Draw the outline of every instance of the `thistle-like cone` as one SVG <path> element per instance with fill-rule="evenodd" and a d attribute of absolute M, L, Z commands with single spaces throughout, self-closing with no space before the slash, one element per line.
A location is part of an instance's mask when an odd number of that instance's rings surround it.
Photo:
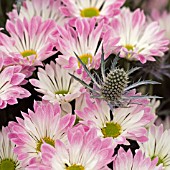
<path fill-rule="evenodd" d="M 101 94 L 102 92 L 103 97 L 109 101 L 118 101 L 120 100 L 125 88 L 127 87 L 128 81 L 128 76 L 126 72 L 122 69 L 116 68 L 118 69 L 112 70 L 110 71 L 102 85 L 101 90 Z"/>

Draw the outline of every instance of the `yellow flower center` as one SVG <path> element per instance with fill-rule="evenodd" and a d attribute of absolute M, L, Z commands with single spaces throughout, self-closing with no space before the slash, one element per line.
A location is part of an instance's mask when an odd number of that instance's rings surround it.
<path fill-rule="evenodd" d="M 152 156 L 151 160 L 156 159 L 154 158 L 158 157 L 158 161 L 157 166 L 160 164 L 163 164 L 164 167 L 164 163 L 163 159 L 162 159 L 158 156 Z"/>
<path fill-rule="evenodd" d="M 105 138 L 108 137 L 116 138 L 117 137 L 121 134 L 121 126 L 119 124 L 112 122 L 107 122 L 106 125 L 106 127 L 103 127 L 101 130 Z"/>
<path fill-rule="evenodd" d="M 55 145 L 55 141 L 54 140 L 49 138 L 50 137 L 45 137 L 41 139 L 37 142 L 37 145 L 36 150 L 39 152 L 41 152 L 41 146 L 43 143 L 44 142 L 45 142 L 50 145 L 54 147 Z"/>
<path fill-rule="evenodd" d="M 135 46 L 134 46 L 130 44 L 126 44 L 124 47 L 129 51 L 133 51 Z M 132 55 L 129 53 L 126 57 L 126 59 L 131 60 Z"/>
<path fill-rule="evenodd" d="M 85 170 L 85 168 L 83 166 L 74 164 L 74 165 L 71 166 L 66 168 L 66 170 Z"/>
<path fill-rule="evenodd" d="M 36 55 L 35 56 L 37 59 L 37 54 L 35 50 L 26 50 L 22 52 L 21 53 L 21 54 L 23 57 L 27 57 L 32 55 Z"/>
<path fill-rule="evenodd" d="M 99 16 L 99 10 L 97 8 L 93 7 L 88 7 L 90 8 L 86 8 L 80 11 L 80 15 L 83 17 L 91 18 L 97 16 Z"/>
<path fill-rule="evenodd" d="M 79 56 L 79 57 L 86 66 L 87 64 L 92 62 L 92 55 L 90 54 L 86 54 Z M 81 64 L 80 63 L 79 61 L 78 64 L 79 68 Z"/>
<path fill-rule="evenodd" d="M 59 90 L 61 91 L 56 91 L 55 94 L 62 94 L 63 95 L 68 94 L 69 91 L 67 90 Z"/>
<path fill-rule="evenodd" d="M 134 46 L 130 44 L 128 44 L 124 46 L 128 51 L 130 51 L 134 49 Z"/>
<path fill-rule="evenodd" d="M 16 166 L 16 162 L 15 162 L 11 159 L 4 159 L 0 161 L 0 170 L 15 170 L 17 165 Z"/>

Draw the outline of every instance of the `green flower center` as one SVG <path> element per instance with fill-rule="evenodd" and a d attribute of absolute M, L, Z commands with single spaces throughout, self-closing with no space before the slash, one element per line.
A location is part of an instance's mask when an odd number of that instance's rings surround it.
<path fill-rule="evenodd" d="M 89 60 L 91 64 L 92 60 L 92 55 L 90 54 L 85 54 L 81 56 L 79 56 L 79 57 L 84 64 L 87 65 L 89 62 Z M 79 68 L 81 64 L 80 63 L 79 61 L 78 64 Z"/>
<path fill-rule="evenodd" d="M 26 50 L 22 52 L 21 51 L 21 55 L 24 57 L 27 57 L 33 55 L 35 55 L 37 59 L 37 54 L 35 50 Z"/>
<path fill-rule="evenodd" d="M 43 138 L 37 142 L 37 145 L 36 150 L 39 152 L 41 152 L 41 146 L 43 143 L 43 141 L 50 145 L 54 147 L 55 145 L 55 141 L 54 140 L 49 138 L 50 137 L 45 137 Z"/>
<path fill-rule="evenodd" d="M 135 48 L 133 47 L 135 46 L 128 44 L 124 46 L 128 51 L 133 50 Z"/>
<path fill-rule="evenodd" d="M 94 7 L 88 7 L 90 8 L 86 8 L 80 11 L 80 15 L 83 17 L 86 17 L 91 18 L 97 16 L 99 16 L 99 12 L 100 13 L 98 9 Z"/>
<path fill-rule="evenodd" d="M 63 95 L 68 94 L 69 91 L 67 90 L 61 90 L 54 93 L 57 94 L 62 94 Z"/>
<path fill-rule="evenodd" d="M 74 165 L 71 166 L 66 168 L 66 170 L 85 170 L 85 168 L 83 166 L 74 164 Z"/>
<path fill-rule="evenodd" d="M 11 159 L 3 159 L 5 160 L 1 160 L 0 165 L 0 170 L 15 170 L 16 168 L 16 162 L 15 162 Z"/>
<path fill-rule="evenodd" d="M 159 158 L 159 156 L 152 156 L 151 160 L 156 159 L 154 158 L 158 157 L 158 161 L 157 166 L 160 164 L 163 164 L 164 167 L 164 163 L 163 159 Z"/>
<path fill-rule="evenodd" d="M 106 127 L 103 127 L 101 130 L 105 138 L 108 137 L 116 138 L 117 137 L 121 134 L 121 126 L 119 124 L 112 122 L 107 122 L 106 125 Z"/>

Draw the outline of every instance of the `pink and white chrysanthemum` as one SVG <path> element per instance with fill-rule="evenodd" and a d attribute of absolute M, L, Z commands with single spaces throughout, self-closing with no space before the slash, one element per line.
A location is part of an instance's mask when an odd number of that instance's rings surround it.
<path fill-rule="evenodd" d="M 15 65 L 16 62 L 22 65 L 38 65 L 42 63 L 40 62 L 51 56 L 54 54 L 53 47 L 53 46 L 49 41 L 49 37 L 55 26 L 56 25 L 54 21 L 50 20 L 42 21 L 41 17 L 33 17 L 29 22 L 26 18 L 22 21 L 18 18 L 14 24 L 12 21 L 8 20 L 6 24 L 6 28 L 9 33 L 10 37 L 5 34 L 1 32 L 0 35 L 0 51 L 4 52 L 6 54 L 12 54 L 11 56 L 7 58 L 11 64 L 12 60 Z"/>
<path fill-rule="evenodd" d="M 157 111 L 157 110 L 160 105 L 160 100 L 156 100 L 155 98 L 151 100 L 150 101 L 148 105 L 149 108 L 150 106 L 151 112 L 152 113 L 154 118 L 147 126 L 148 127 L 152 126 L 157 118 L 158 118 Z"/>
<path fill-rule="evenodd" d="M 2 131 L 0 133 L 0 169 L 3 170 L 24 170 L 24 166 L 22 166 L 20 162 L 17 157 L 17 156 L 13 151 L 14 147 L 15 149 L 15 144 L 12 143 L 8 137 L 8 135 L 10 131 L 11 130 L 7 127 L 2 127 Z"/>
<path fill-rule="evenodd" d="M 161 165 L 157 166 L 156 167 L 158 160 L 156 157 L 154 160 L 152 160 L 148 157 L 149 158 L 145 158 L 145 157 L 141 150 L 137 150 L 133 158 L 133 155 L 130 149 L 126 152 L 123 148 L 120 148 L 117 155 L 116 155 L 114 160 L 113 163 L 113 169 L 116 170 L 162 170 L 162 166 Z"/>
<path fill-rule="evenodd" d="M 61 5 L 61 1 L 59 0 L 35 0 L 29 1 L 31 0 L 28 0 L 24 1 L 20 9 L 19 15 L 18 16 L 17 8 L 15 5 L 14 8 L 11 13 L 10 11 L 8 14 L 10 20 L 14 21 L 18 19 L 18 18 L 22 20 L 25 18 L 28 20 L 32 20 L 30 19 L 35 16 L 39 16 L 41 17 L 43 21 L 50 19 L 54 20 L 57 24 L 62 25 L 63 25 L 65 21 L 64 20 L 64 14 L 63 16 L 59 9 L 59 8 Z"/>
<path fill-rule="evenodd" d="M 81 111 L 75 110 L 76 114 L 80 117 L 80 119 L 79 123 L 81 123 L 88 126 L 89 127 L 94 127 L 98 129 L 98 135 L 103 138 L 112 137 L 113 145 L 115 147 L 119 144 L 129 145 L 128 139 L 137 140 L 135 141 L 143 142 L 147 141 L 147 131 L 145 126 L 152 120 L 154 116 L 150 113 L 151 109 L 145 105 L 149 101 L 145 99 L 142 99 L 144 105 L 133 104 L 126 108 L 120 108 L 114 109 L 112 113 L 110 113 L 110 109 L 106 102 L 102 100 L 91 100 L 88 94 L 86 100 L 87 106 L 88 107 L 85 107 L 83 111 Z"/>
<path fill-rule="evenodd" d="M 61 104 L 64 102 L 69 102 L 75 99 L 81 95 L 82 94 L 83 86 L 71 76 L 68 74 L 70 73 L 74 74 L 74 71 L 69 71 L 63 68 L 57 63 L 51 62 L 50 64 L 46 64 L 45 66 L 45 70 L 41 68 L 38 69 L 38 76 L 39 80 L 37 79 L 31 79 L 30 81 L 33 86 L 37 87 L 35 90 L 41 93 L 45 95 L 41 98 L 44 100 L 47 100 L 53 103 L 57 102 Z"/>
<path fill-rule="evenodd" d="M 57 139 L 59 139 L 65 143 L 67 141 L 66 132 L 67 130 L 73 126 L 75 120 L 75 116 L 70 114 L 65 115 L 61 119 L 60 106 L 57 104 L 53 105 L 49 103 L 45 102 L 35 102 L 34 105 L 34 111 L 28 110 L 28 114 L 24 113 L 22 113 L 22 115 L 24 119 L 18 118 L 17 119 L 17 123 L 15 122 L 10 122 L 9 125 L 11 132 L 9 135 L 9 139 L 16 144 L 16 149 L 15 147 L 14 152 L 18 155 L 18 159 L 24 163 L 25 164 L 29 165 L 30 161 L 36 160 L 37 159 L 41 159 L 41 146 L 44 142 L 52 146 L 54 146 L 56 138 Z"/>
<path fill-rule="evenodd" d="M 23 85 L 27 83 L 28 82 L 27 78 L 29 78 L 33 73 L 36 69 L 34 65 L 33 66 L 31 62 L 31 65 L 30 65 L 27 60 L 24 64 L 23 60 L 21 63 L 20 61 L 22 60 L 21 56 L 13 54 L 7 54 L 3 53 L 2 56 L 3 54 L 4 62 L 4 67 L 20 65 L 22 67 L 20 73 L 23 73 L 25 75 L 25 79 L 22 81 L 21 85 Z"/>
<path fill-rule="evenodd" d="M 145 154 L 146 157 L 151 157 L 149 158 L 153 159 L 157 157 L 158 157 L 158 165 L 161 164 L 163 165 L 163 169 L 166 170 L 170 170 L 170 147 L 169 143 L 170 139 L 170 129 L 168 130 L 163 131 L 163 125 L 157 126 L 154 125 L 150 127 L 148 131 L 148 135 L 147 135 L 149 140 L 147 142 L 143 143 L 139 143 L 140 148 Z"/>
<path fill-rule="evenodd" d="M 31 95 L 30 92 L 25 89 L 21 87 L 21 83 L 24 81 L 25 77 L 26 76 L 22 73 L 21 72 L 22 67 L 20 66 L 12 66 L 4 67 L 4 60 L 2 52 L 0 55 L 0 109 L 7 107 L 7 104 L 12 105 L 16 104 L 17 103 L 17 99 L 22 99 L 30 96 Z"/>
<path fill-rule="evenodd" d="M 77 19 L 75 23 L 74 29 L 72 26 L 67 25 L 63 28 L 64 27 L 57 27 L 56 31 L 53 34 L 54 39 L 53 40 L 57 50 L 61 52 L 63 54 L 59 56 L 58 62 L 63 66 L 66 68 L 72 69 L 77 69 L 81 68 L 81 66 L 76 57 L 77 56 L 81 59 L 84 64 L 86 64 L 89 69 L 95 68 L 99 68 L 100 64 L 101 56 L 101 47 L 103 46 L 105 53 L 109 53 L 109 49 L 110 45 L 112 47 L 112 51 L 110 51 L 110 54 L 114 49 L 119 48 L 115 45 L 119 42 L 119 38 L 114 38 L 110 39 L 110 30 L 105 30 L 105 32 L 103 32 L 105 27 L 103 22 L 98 23 L 97 27 L 95 18 L 90 20 L 82 19 L 83 20 Z"/>
<path fill-rule="evenodd" d="M 154 56 L 162 57 L 164 54 L 164 52 L 168 50 L 168 46 L 169 42 L 164 36 L 164 31 L 162 30 L 157 22 L 153 22 L 149 23 L 146 22 L 146 18 L 143 12 L 139 9 L 137 9 L 133 12 L 132 12 L 127 8 L 122 8 L 121 13 L 118 17 L 113 19 L 110 25 L 113 29 L 113 36 L 117 35 L 121 38 L 118 44 L 122 46 L 122 48 L 120 52 L 120 56 L 128 59 L 129 60 L 138 60 L 142 63 L 144 63 L 148 60 L 151 61 L 155 61 Z"/>
<path fill-rule="evenodd" d="M 90 129 L 86 132 L 82 126 L 78 126 L 68 131 L 68 145 L 66 146 L 65 144 L 58 140 L 55 143 L 55 148 L 50 146 L 51 145 L 43 144 L 41 148 L 42 152 L 42 164 L 38 165 L 41 169 L 42 170 L 48 170 L 46 169 L 55 170 L 71 170 L 75 169 L 80 170 L 110 170 L 107 166 L 107 164 L 111 162 L 113 159 L 112 155 L 113 157 L 114 150 L 112 147 L 111 143 L 111 139 L 102 139 L 97 136 L 97 133 L 95 129 Z M 29 168 L 34 170 L 33 166 Z M 43 164 L 47 166 L 45 166 L 41 165 Z"/>
<path fill-rule="evenodd" d="M 161 0 L 161 4 L 159 0 L 148 0 L 143 3 L 142 7 L 146 13 L 150 13 L 154 10 L 157 10 L 161 12 L 165 10 L 167 8 L 169 1 L 167 0 Z"/>
<path fill-rule="evenodd" d="M 166 38 L 170 40 L 170 25 L 168 23 L 170 19 L 170 13 L 169 13 L 166 11 L 165 10 L 162 14 L 158 11 L 154 10 L 151 15 L 152 19 L 158 22 L 159 22 L 161 28 L 165 30 L 165 34 Z"/>
<path fill-rule="evenodd" d="M 65 16 L 72 18 L 89 18 L 96 17 L 100 18 L 107 17 L 112 17 L 118 14 L 120 10 L 120 7 L 124 4 L 125 0 L 99 0 L 101 1 L 95 0 L 86 0 L 82 2 L 81 0 L 63 0 L 64 5 L 61 9 L 61 10 Z"/>
<path fill-rule="evenodd" d="M 169 115 L 165 116 L 165 117 L 162 121 L 162 118 L 160 117 L 157 118 L 155 122 L 156 125 L 158 126 L 162 124 L 163 124 L 164 129 L 167 130 L 165 129 L 170 129 L 170 115 Z"/>

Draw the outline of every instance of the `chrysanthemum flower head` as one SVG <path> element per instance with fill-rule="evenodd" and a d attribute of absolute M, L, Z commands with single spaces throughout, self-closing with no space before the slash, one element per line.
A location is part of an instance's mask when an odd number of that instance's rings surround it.
<path fill-rule="evenodd" d="M 114 38 L 110 39 L 109 40 L 110 33 L 109 29 L 104 32 L 106 33 L 103 32 L 104 28 L 104 24 L 105 23 L 101 22 L 96 25 L 96 21 L 94 18 L 90 20 L 82 19 L 83 20 L 77 19 L 76 19 L 74 27 L 67 25 L 63 28 L 64 27 L 57 27 L 56 31 L 53 34 L 54 39 L 52 40 L 55 45 L 56 49 L 62 53 L 62 55 L 59 55 L 58 62 L 63 66 L 68 69 L 76 69 L 79 73 L 81 69 L 81 63 L 77 60 L 76 55 L 78 56 L 89 69 L 96 68 L 100 67 L 101 51 L 101 50 L 102 45 L 107 53 L 109 53 L 109 47 L 112 46 L 112 51 L 117 48 L 118 48 L 116 45 L 119 40 L 119 38 L 115 36 Z"/>
<path fill-rule="evenodd" d="M 165 30 L 165 35 L 167 39 L 170 39 L 170 27 L 168 23 L 170 19 L 170 13 L 169 13 L 166 11 L 164 11 L 161 15 L 160 11 L 154 10 L 153 9 L 151 16 L 151 18 L 159 23 L 161 28 Z"/>
<path fill-rule="evenodd" d="M 143 7 L 143 8 L 146 13 L 150 13 L 154 10 L 157 10 L 161 12 L 165 10 L 167 6 L 169 1 L 167 0 L 162 0 L 160 4 L 160 1 L 158 0 L 148 0 L 144 2 Z"/>
<path fill-rule="evenodd" d="M 158 161 L 158 159 L 156 158 L 153 160 L 152 160 L 148 157 L 149 158 L 145 158 L 145 157 L 141 150 L 137 150 L 133 158 L 133 155 L 130 149 L 126 153 L 123 148 L 120 148 L 117 155 L 116 155 L 114 160 L 113 163 L 113 169 L 116 170 L 124 170 L 122 169 L 131 170 L 162 170 L 162 166 L 161 165 L 157 166 L 156 165 Z"/>
<path fill-rule="evenodd" d="M 36 69 L 36 68 L 33 64 L 32 66 L 32 62 L 28 62 L 26 59 L 26 62 L 23 62 L 23 57 L 19 54 L 7 54 L 3 52 L 2 51 L 2 55 L 4 60 L 3 65 L 4 67 L 13 66 L 19 65 L 21 68 L 20 73 L 23 73 L 25 75 L 25 79 L 22 81 L 21 85 L 23 85 L 27 83 L 28 82 L 27 78 L 29 78 L 33 73 Z"/>
<path fill-rule="evenodd" d="M 53 170 L 86 170 L 108 170 L 107 164 L 111 162 L 113 160 L 113 156 L 114 150 L 111 145 L 111 140 L 109 139 L 102 139 L 98 137 L 95 129 L 90 129 L 86 132 L 82 126 L 77 126 L 79 127 L 73 127 L 75 128 L 69 130 L 68 135 L 68 145 L 66 146 L 65 144 L 58 140 L 55 143 L 55 148 L 50 146 L 50 145 L 43 144 L 41 149 L 42 151 L 42 163 L 46 165 L 42 170 L 44 170 L 48 167 L 49 167 Z"/>
<path fill-rule="evenodd" d="M 50 19 L 54 20 L 58 25 L 64 24 L 64 17 L 60 11 L 59 8 L 61 5 L 61 1 L 59 0 L 27 0 L 23 2 L 20 8 L 19 14 L 18 15 L 17 6 L 14 6 L 14 8 L 10 13 L 9 11 L 8 15 L 10 19 L 10 20 L 15 22 L 18 18 L 22 20 L 25 18 L 28 20 L 32 20 L 30 19 L 35 16 L 40 16 L 44 21 Z"/>
<path fill-rule="evenodd" d="M 157 165 L 162 164 L 164 170 L 169 170 L 170 168 L 170 147 L 169 143 L 170 139 L 170 130 L 167 130 L 163 131 L 163 125 L 157 126 L 154 125 L 150 127 L 148 131 L 148 141 L 144 143 L 139 143 L 140 148 L 145 154 L 146 157 L 151 157 L 149 158 L 153 159 L 157 157 L 158 157 L 158 161 Z"/>
<path fill-rule="evenodd" d="M 0 53 L 0 109 L 2 109 L 6 107 L 8 105 L 6 104 L 13 105 L 17 103 L 17 99 L 22 99 L 30 96 L 31 95 L 30 92 L 25 89 L 21 87 L 21 83 L 24 81 L 25 77 L 25 76 L 22 72 L 21 74 L 22 67 L 20 66 L 12 66 L 4 67 L 4 58 L 2 53 Z"/>
<path fill-rule="evenodd" d="M 10 37 L 5 34 L 1 32 L 0 35 L 0 50 L 4 52 L 6 54 L 13 54 L 8 58 L 9 62 L 14 61 L 18 61 L 19 64 L 30 65 L 30 66 L 35 65 L 41 64 L 41 60 L 42 61 L 54 54 L 53 47 L 53 45 L 48 41 L 52 31 L 55 25 L 55 22 L 51 20 L 42 21 L 41 17 L 33 17 L 29 22 L 25 17 L 23 21 L 22 21 L 18 18 L 14 24 L 12 21 L 8 20 L 6 24 L 6 28 L 9 33 Z"/>
<path fill-rule="evenodd" d="M 76 113 L 80 119 L 79 123 L 81 123 L 92 128 L 97 128 L 99 136 L 105 138 L 111 137 L 113 142 L 113 146 L 115 147 L 119 144 L 123 144 L 128 145 L 129 143 L 127 139 L 138 140 L 136 141 L 142 142 L 147 141 L 147 131 L 145 126 L 153 119 L 153 115 L 150 111 L 152 110 L 147 106 L 148 100 L 143 98 L 140 102 L 144 104 L 140 105 L 136 104 L 130 105 L 126 108 L 120 108 L 114 109 L 110 114 L 110 109 L 106 102 L 102 100 L 94 100 L 90 99 L 90 97 L 87 93 L 86 99 L 87 107 L 85 107 L 83 111 L 75 110 Z"/>
<path fill-rule="evenodd" d="M 120 36 L 120 40 L 118 44 L 122 46 L 121 53 L 120 51 L 120 56 L 125 58 L 129 60 L 138 60 L 142 63 L 144 63 L 148 60 L 151 61 L 155 61 L 154 56 L 161 57 L 165 54 L 163 53 L 168 50 L 167 44 L 168 46 L 169 42 L 165 37 L 164 32 L 163 30 L 162 30 L 157 22 L 153 22 L 149 23 L 146 22 L 146 18 L 143 12 L 139 9 L 137 9 L 133 12 L 132 12 L 127 8 L 121 8 L 121 13 L 118 17 L 113 19 L 110 25 L 113 29 L 113 35 L 115 35 Z"/>
<path fill-rule="evenodd" d="M 148 128 L 153 125 L 158 116 L 157 114 L 158 112 L 158 108 L 160 104 L 160 100 L 153 99 L 149 101 L 151 102 L 148 103 L 148 106 L 151 110 L 152 115 L 153 113 L 153 120 L 147 125 L 147 129 Z"/>
<path fill-rule="evenodd" d="M 0 169 L 3 170 L 24 170 L 24 168 L 21 164 L 17 157 L 17 156 L 13 151 L 14 147 L 15 149 L 15 144 L 12 143 L 8 137 L 8 135 L 10 131 L 11 130 L 7 127 L 2 127 L 2 131 L 0 131 Z"/>
<path fill-rule="evenodd" d="M 61 104 L 64 102 L 69 102 L 80 96 L 82 92 L 81 93 L 81 89 L 84 87 L 81 84 L 68 74 L 70 73 L 74 74 L 74 71 L 69 71 L 63 68 L 57 63 L 51 62 L 50 64 L 46 64 L 45 66 L 45 70 L 41 68 L 39 68 L 38 75 L 39 80 L 35 79 L 31 79 L 30 81 L 33 86 L 37 87 L 35 90 L 45 95 L 42 98 L 42 99 L 50 101 L 52 103 L 58 102 Z"/>
<path fill-rule="evenodd" d="M 82 2 L 81 0 L 63 0 L 64 5 L 61 9 L 64 15 L 73 18 L 82 18 L 103 17 L 112 17 L 118 14 L 121 6 L 124 4 L 125 0 L 99 0 L 101 1 L 95 0 L 86 0 Z"/>
<path fill-rule="evenodd" d="M 156 125 L 158 126 L 162 124 L 163 124 L 164 129 L 166 130 L 167 128 L 167 130 L 170 129 L 170 115 L 166 115 L 164 119 L 163 119 L 160 117 L 157 118 L 155 122 Z"/>
<path fill-rule="evenodd" d="M 15 122 L 10 122 L 9 125 L 11 132 L 9 136 L 12 142 L 16 143 L 16 149 L 15 147 L 14 152 L 18 155 L 18 159 L 25 163 L 25 164 L 29 165 L 30 161 L 36 158 L 39 159 L 41 158 L 41 146 L 44 142 L 52 146 L 54 146 L 55 142 L 56 139 L 60 139 L 61 141 L 66 142 L 66 132 L 69 128 L 73 126 L 75 120 L 75 116 L 70 114 L 68 114 L 65 116 L 61 117 L 60 110 L 60 108 L 58 104 L 53 105 L 49 103 L 45 102 L 35 102 L 34 107 L 34 112 L 30 110 L 28 110 L 28 114 L 24 113 L 22 113 L 22 115 L 24 119 L 18 118 L 17 119 L 17 123 Z"/>

